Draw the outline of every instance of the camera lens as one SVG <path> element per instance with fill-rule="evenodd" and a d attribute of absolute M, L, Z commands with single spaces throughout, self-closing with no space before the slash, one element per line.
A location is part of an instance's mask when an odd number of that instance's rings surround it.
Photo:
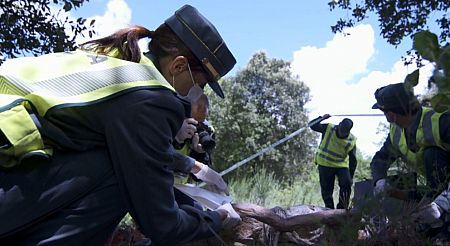
<path fill-rule="evenodd" d="M 216 144 L 215 141 L 208 132 L 204 131 L 199 133 L 199 142 L 202 146 L 202 147 L 205 151 L 210 150 L 214 148 Z"/>

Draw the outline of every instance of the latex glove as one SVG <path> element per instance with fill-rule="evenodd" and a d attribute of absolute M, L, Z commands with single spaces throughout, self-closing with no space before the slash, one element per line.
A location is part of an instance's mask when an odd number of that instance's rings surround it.
<path fill-rule="evenodd" d="M 205 152 L 202 147 L 202 146 L 199 142 L 199 137 L 198 133 L 195 133 L 193 137 L 192 138 L 191 147 L 190 145 L 191 150 L 192 150 L 198 153 L 205 153 Z"/>
<path fill-rule="evenodd" d="M 443 225 L 443 221 L 441 220 L 440 219 L 441 215 L 443 212 L 442 208 L 434 202 L 431 202 L 431 203 L 427 205 L 421 209 L 417 212 L 411 215 L 417 222 L 422 224 L 426 224 L 433 228 L 435 228 L 439 227 Z"/>
<path fill-rule="evenodd" d="M 188 118 L 184 120 L 182 125 L 175 137 L 175 140 L 180 143 L 182 143 L 187 139 L 191 139 L 195 133 L 196 131 L 196 126 L 198 123 L 195 119 L 191 118 Z"/>
<path fill-rule="evenodd" d="M 220 174 L 215 171 L 208 166 L 204 164 L 201 164 L 202 166 L 199 172 L 193 174 L 199 179 L 210 185 L 214 185 L 220 192 L 223 192 L 228 195 L 229 194 L 227 185 L 223 179 L 220 175 Z"/>
<path fill-rule="evenodd" d="M 227 217 L 222 222 L 222 224 L 223 228 L 228 229 L 232 228 L 238 224 L 241 220 L 241 219 L 238 213 L 235 211 L 230 203 L 225 203 L 227 204 L 222 205 L 215 210 L 225 210 L 227 213 Z"/>
<path fill-rule="evenodd" d="M 384 194 L 390 189 L 392 188 L 391 186 L 386 179 L 381 179 L 377 181 L 375 186 L 373 190 L 374 196 L 376 196 Z"/>

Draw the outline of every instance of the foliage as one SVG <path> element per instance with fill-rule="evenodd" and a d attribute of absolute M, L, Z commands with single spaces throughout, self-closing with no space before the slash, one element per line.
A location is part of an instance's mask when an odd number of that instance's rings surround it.
<path fill-rule="evenodd" d="M 340 18 L 335 25 L 331 27 L 334 33 L 343 31 L 347 27 L 351 27 L 367 18 L 371 11 L 377 14 L 380 28 L 382 36 L 392 45 L 399 45 L 404 37 L 411 36 L 420 30 L 424 30 L 429 28 L 429 22 L 434 19 L 441 31 L 439 40 L 444 41 L 450 38 L 450 20 L 447 16 L 450 6 L 450 1 L 446 0 L 390 0 L 386 1 L 378 0 L 353 1 L 349 0 L 331 0 L 328 4 L 331 11 L 337 9 L 341 9 L 346 11 L 350 17 L 346 19 Z"/>
<path fill-rule="evenodd" d="M 277 206 L 286 207 L 302 204 L 322 204 L 317 170 L 314 168 L 296 177 L 290 184 L 277 182 L 274 176 L 274 173 L 264 168 L 260 168 L 252 177 L 235 178 L 231 179 L 229 183 L 230 191 L 234 199 L 233 203 L 250 203 L 257 204 L 261 206 L 269 208 Z"/>
<path fill-rule="evenodd" d="M 433 108 L 438 112 L 442 112 L 450 108 L 450 44 L 446 44 L 445 46 L 441 46 L 436 35 L 428 31 L 421 31 L 414 35 L 413 47 L 422 58 L 431 62 L 434 66 L 433 74 L 430 79 L 430 84 L 434 84 L 437 88 L 437 94 L 432 97 L 430 101 Z M 406 76 L 404 83 L 407 88 L 412 88 L 418 84 L 419 74 L 419 69 Z"/>
<path fill-rule="evenodd" d="M 94 24 L 94 20 L 87 24 L 85 18 L 79 18 L 76 20 L 72 20 L 67 17 L 66 13 L 81 6 L 85 2 L 90 0 L 5 0 L 0 2 L 0 56 L 7 58 L 12 58 L 27 54 L 32 54 L 36 56 L 42 54 L 68 50 L 72 50 L 75 45 L 75 37 L 87 30 L 90 37 L 94 32 L 92 29 Z M 70 36 L 65 32 L 70 29 L 72 36 Z M 54 8 L 58 9 L 55 12 Z"/>
<path fill-rule="evenodd" d="M 252 57 L 247 66 L 234 77 L 222 81 L 222 86 L 227 93 L 226 98 L 222 100 L 215 100 L 213 96 L 209 118 L 216 129 L 217 143 L 214 159 L 215 169 L 222 170 L 240 161 L 301 128 L 306 128 L 300 134 L 258 158 L 245 166 L 240 167 L 228 176 L 236 175 L 243 176 L 253 174 L 263 166 L 274 172 L 276 179 L 293 179 L 312 159 L 313 150 L 311 146 L 314 140 L 312 132 L 307 130 L 306 126 L 308 121 L 304 106 L 310 100 L 309 91 L 306 85 L 291 73 L 289 63 L 283 60 L 269 59 L 264 52 L 258 52 Z"/>
<path fill-rule="evenodd" d="M 450 105 L 450 46 L 448 42 L 450 38 L 450 19 L 447 14 L 450 8 L 450 1 L 442 0 L 427 0 L 423 1 L 417 0 L 391 0 L 387 1 L 373 0 L 366 0 L 362 2 L 346 0 L 333 0 L 328 3 L 330 10 L 341 9 L 351 13 L 351 17 L 344 19 L 339 19 L 336 25 L 332 26 L 332 32 L 343 32 L 345 27 L 350 27 L 367 18 L 370 12 L 374 12 L 377 14 L 382 36 L 392 45 L 399 45 L 405 36 L 413 38 L 413 46 L 414 54 L 411 50 L 407 52 L 410 58 L 404 58 L 405 64 L 410 64 L 415 58 L 417 65 L 422 66 L 422 59 L 432 62 L 435 66 L 434 72 L 430 82 L 430 87 L 437 86 L 437 92 L 430 100 L 432 107 L 439 112 L 449 109 Z M 419 69 L 405 77 L 405 84 L 410 87 L 416 86 L 419 78 Z M 428 31 L 432 20 L 436 22 L 440 30 L 439 37 L 435 34 Z M 445 44 L 441 46 L 440 42 Z"/>
<path fill-rule="evenodd" d="M 277 191 L 281 188 L 274 178 L 273 172 L 268 172 L 263 166 L 253 177 L 245 177 L 237 179 L 231 181 L 229 186 L 235 200 L 234 202 L 252 203 L 260 205 L 265 205 L 268 197 L 271 193 L 272 195 L 274 191 Z"/>
<path fill-rule="evenodd" d="M 319 177 L 316 164 L 311 161 L 308 165 L 309 168 L 305 168 L 303 172 L 299 173 L 295 178 L 289 182 L 277 182 L 274 173 L 263 167 L 256 172 L 252 177 L 239 177 L 231 179 L 229 183 L 230 190 L 235 203 L 252 203 L 269 208 L 277 206 L 288 207 L 303 204 L 307 204 L 323 206 L 320 189 Z M 358 150 L 357 155 L 358 165 L 355 173 L 354 182 L 364 180 L 371 177 L 369 164 L 372 158 L 364 156 Z M 336 184 L 333 196 L 336 201 L 338 200 L 339 187 Z"/>
<path fill-rule="evenodd" d="M 371 174 L 370 167 L 371 157 L 364 156 L 362 152 L 358 150 L 356 155 L 357 159 L 357 167 L 353 178 L 354 182 L 360 181 L 371 178 Z"/>
<path fill-rule="evenodd" d="M 129 227 L 136 228 L 136 224 L 133 219 L 129 213 L 127 213 L 122 219 L 119 224 L 118 227 L 122 229 L 129 228 Z"/>

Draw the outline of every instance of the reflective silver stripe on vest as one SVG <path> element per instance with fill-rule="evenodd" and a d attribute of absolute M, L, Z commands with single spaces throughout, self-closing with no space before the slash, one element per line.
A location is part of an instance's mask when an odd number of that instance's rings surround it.
<path fill-rule="evenodd" d="M 345 162 L 345 158 L 344 161 L 341 157 L 341 159 L 334 159 L 330 157 L 326 156 L 321 153 L 318 153 L 318 155 L 322 158 L 327 160 L 330 161 L 337 163 L 341 163 Z M 327 153 L 329 153 L 328 151 Z"/>
<path fill-rule="evenodd" d="M 89 92 L 112 85 L 138 81 L 156 80 L 167 83 L 165 79 L 163 78 L 150 67 L 139 64 L 131 64 L 99 71 L 90 71 L 75 73 L 30 84 L 22 80 L 5 74 L 4 77 L 14 84 L 25 95 L 35 92 L 40 92 L 44 91 L 47 95 L 59 97 L 66 97 L 75 96 Z"/>
<path fill-rule="evenodd" d="M 436 146 L 436 141 L 434 138 L 433 133 L 432 122 L 431 120 L 434 113 L 434 111 L 433 110 L 429 110 L 425 115 L 423 119 L 422 127 L 424 136 L 424 138 L 427 142 L 433 146 Z"/>
<path fill-rule="evenodd" d="M 348 142 L 346 146 L 345 147 L 346 152 L 351 145 L 353 141 L 353 138 L 351 134 L 348 139 Z"/>
<path fill-rule="evenodd" d="M 336 127 L 332 127 L 329 134 L 328 135 L 326 140 L 325 143 L 324 149 L 327 149 L 332 135 L 334 131 L 334 128 Z"/>
<path fill-rule="evenodd" d="M 332 127 L 328 136 L 327 137 L 324 148 L 320 150 L 327 153 L 333 156 L 341 159 L 345 159 L 346 155 L 343 156 L 339 154 L 332 151 L 328 150 L 328 146 L 332 135 L 333 135 L 336 128 L 336 126 L 334 127 Z M 330 160 L 335 161 L 337 160 L 332 160 L 332 159 Z M 327 158 L 323 157 L 326 159 L 329 159 Z M 318 154 L 321 156 L 323 155 Z M 348 146 L 347 144 L 346 148 Z"/>

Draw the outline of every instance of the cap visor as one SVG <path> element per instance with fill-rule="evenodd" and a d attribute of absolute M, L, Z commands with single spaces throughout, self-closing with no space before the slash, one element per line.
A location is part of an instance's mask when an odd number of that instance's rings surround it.
<path fill-rule="evenodd" d="M 379 104 L 377 103 L 375 103 L 372 107 L 372 109 L 380 109 L 381 108 Z"/>
<path fill-rule="evenodd" d="M 208 83 L 211 88 L 219 97 L 223 98 L 225 97 L 223 92 L 218 82 L 214 81 L 210 81 L 212 82 L 208 82 Z"/>

